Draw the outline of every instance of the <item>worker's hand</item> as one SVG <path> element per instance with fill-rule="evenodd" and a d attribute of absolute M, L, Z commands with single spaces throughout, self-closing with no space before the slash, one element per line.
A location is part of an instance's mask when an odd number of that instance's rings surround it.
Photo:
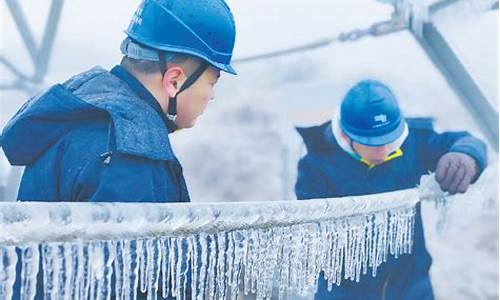
<path fill-rule="evenodd" d="M 439 183 L 442 190 L 451 194 L 460 193 L 465 193 L 474 177 L 475 177 L 478 171 L 478 167 L 476 161 L 470 156 L 462 153 L 454 152 L 449 152 L 442 156 L 438 162 L 435 174 L 436 181 Z"/>

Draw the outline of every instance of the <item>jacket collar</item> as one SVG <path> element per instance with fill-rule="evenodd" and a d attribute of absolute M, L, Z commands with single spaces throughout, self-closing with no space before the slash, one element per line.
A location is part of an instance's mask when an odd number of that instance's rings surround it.
<path fill-rule="evenodd" d="M 110 73 L 101 68 L 97 67 L 85 73 L 76 76 L 68 81 L 64 85 L 74 96 L 108 113 L 112 117 L 115 140 L 115 145 L 118 152 L 161 160 L 173 160 L 174 156 L 168 135 L 171 131 L 168 125 L 162 117 L 161 109 L 155 108 L 153 102 L 159 105 L 149 91 L 136 79 L 122 67 L 115 67 L 114 72 Z"/>
<path fill-rule="evenodd" d="M 109 72 L 114 75 L 126 83 L 131 90 L 143 101 L 156 111 L 161 118 L 165 124 L 170 133 L 174 132 L 177 127 L 173 121 L 169 119 L 163 111 L 160 105 L 155 97 L 144 87 L 142 83 L 123 67 L 119 65 L 117 65 Z"/>

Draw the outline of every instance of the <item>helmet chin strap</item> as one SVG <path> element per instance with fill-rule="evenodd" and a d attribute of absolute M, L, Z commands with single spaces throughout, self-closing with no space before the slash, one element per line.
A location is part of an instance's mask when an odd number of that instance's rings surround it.
<path fill-rule="evenodd" d="M 357 151 L 354 147 L 354 143 L 352 139 L 350 137 L 349 140 L 350 146 L 353 152 L 361 158 L 362 158 L 362 157 Z"/>
<path fill-rule="evenodd" d="M 168 119 L 174 122 L 177 116 L 177 96 L 182 92 L 192 86 L 201 76 L 204 72 L 210 65 L 204 61 L 202 61 L 195 71 L 188 77 L 174 97 L 170 97 L 169 100 L 167 115 Z M 159 55 L 159 65 L 162 76 L 163 77 L 167 69 L 166 66 L 165 52 L 159 52 L 158 57 Z"/>

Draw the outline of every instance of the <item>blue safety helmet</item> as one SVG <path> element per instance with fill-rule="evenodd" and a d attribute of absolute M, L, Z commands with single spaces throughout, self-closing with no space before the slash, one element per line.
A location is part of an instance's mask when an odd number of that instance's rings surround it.
<path fill-rule="evenodd" d="M 179 53 L 192 55 L 201 59 L 219 70 L 232 74 L 237 73 L 230 64 L 236 35 L 234 18 L 227 4 L 222 0 L 143 0 L 132 19 L 126 33 L 129 38 L 122 45 L 122 50 L 127 56 L 155 60 L 157 54 L 149 52 L 147 48 L 169 53 Z M 141 45 L 129 43 L 132 41 Z"/>
<path fill-rule="evenodd" d="M 396 141 L 402 134 L 405 127 L 405 121 L 397 102 L 396 98 L 390 89 L 382 83 L 372 80 L 365 80 L 360 82 L 350 89 L 344 98 L 341 105 L 340 112 L 340 126 L 343 131 L 352 141 L 368 146 L 381 146 Z"/>

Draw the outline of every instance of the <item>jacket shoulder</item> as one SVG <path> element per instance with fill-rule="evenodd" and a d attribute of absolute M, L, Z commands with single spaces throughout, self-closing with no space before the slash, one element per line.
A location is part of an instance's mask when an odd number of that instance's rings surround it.
<path fill-rule="evenodd" d="M 304 142 L 308 153 L 321 152 L 325 151 L 325 150 L 330 148 L 330 143 L 333 141 L 329 141 L 328 138 L 333 138 L 333 134 L 327 136 L 326 133 L 330 132 L 329 128 L 331 128 L 331 121 L 329 121 L 317 126 L 307 127 L 296 127 L 296 129 L 299 134 Z"/>
<path fill-rule="evenodd" d="M 95 78 L 103 74 L 108 73 L 105 69 L 99 66 L 96 66 L 91 69 L 73 76 L 64 82 L 62 85 L 66 88 L 72 92 L 75 91 L 81 87 L 81 86 Z"/>
<path fill-rule="evenodd" d="M 406 118 L 407 126 L 408 124 L 409 129 L 420 130 L 427 130 L 434 131 L 434 118 L 426 117 L 417 117 L 413 118 Z"/>

